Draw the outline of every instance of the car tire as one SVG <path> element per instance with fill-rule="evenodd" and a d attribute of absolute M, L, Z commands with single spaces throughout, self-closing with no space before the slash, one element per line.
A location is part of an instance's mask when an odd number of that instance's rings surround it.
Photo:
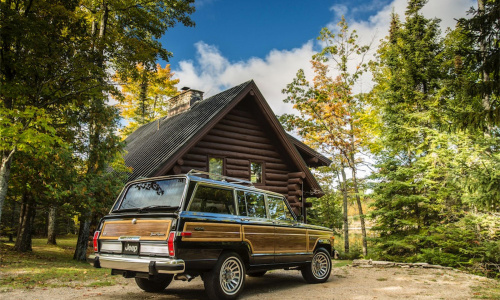
<path fill-rule="evenodd" d="M 140 278 L 136 277 L 135 280 L 137 285 L 144 291 L 154 293 L 163 291 L 171 282 L 173 278 L 173 275 L 168 275 L 153 279 Z"/>
<path fill-rule="evenodd" d="M 251 277 L 260 277 L 264 276 L 267 272 L 268 271 L 258 271 L 256 272 L 248 272 L 248 274 L 247 275 Z"/>
<path fill-rule="evenodd" d="M 236 299 L 243 289 L 245 280 L 245 266 L 240 256 L 233 252 L 224 252 L 219 258 L 215 266 L 211 271 L 204 274 L 204 283 L 205 289 L 210 299 L 214 300 L 221 299 Z"/>
<path fill-rule="evenodd" d="M 319 248 L 314 254 L 311 262 L 301 270 L 302 275 L 306 282 L 313 284 L 326 282 L 330 275 L 332 267 L 332 262 L 331 257 L 328 251 L 323 248 Z"/>

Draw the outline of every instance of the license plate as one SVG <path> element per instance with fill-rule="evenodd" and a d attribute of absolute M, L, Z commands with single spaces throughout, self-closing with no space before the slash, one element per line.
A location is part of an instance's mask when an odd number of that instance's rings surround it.
<path fill-rule="evenodd" d="M 123 254 L 125 254 L 138 255 L 139 253 L 140 244 L 137 242 L 124 242 L 123 245 Z"/>

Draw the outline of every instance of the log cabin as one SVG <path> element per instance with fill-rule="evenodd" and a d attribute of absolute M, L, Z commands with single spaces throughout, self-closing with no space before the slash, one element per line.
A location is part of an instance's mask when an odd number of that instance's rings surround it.
<path fill-rule="evenodd" d="M 203 100 L 203 92 L 186 88 L 177 96 L 170 100 L 171 106 L 167 116 L 142 126 L 126 138 L 125 164 L 133 169 L 128 181 L 143 177 L 151 177 L 186 173 L 193 169 L 251 181 L 255 187 L 284 194 L 296 214 L 305 216 L 306 208 L 311 205 L 304 200 L 308 197 L 324 195 L 320 187 L 309 168 L 328 165 L 332 162 L 322 155 L 285 132 L 283 128 L 253 80 L 251 80 Z"/>

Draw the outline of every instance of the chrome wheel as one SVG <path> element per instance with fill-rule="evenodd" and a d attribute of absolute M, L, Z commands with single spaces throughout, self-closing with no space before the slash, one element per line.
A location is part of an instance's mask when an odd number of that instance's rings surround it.
<path fill-rule="evenodd" d="M 220 273 L 220 285 L 225 294 L 231 295 L 237 293 L 242 283 L 242 277 L 244 276 L 243 272 L 243 268 L 240 261 L 234 257 L 230 257 L 225 260 L 221 268 Z"/>
<path fill-rule="evenodd" d="M 311 268 L 312 266 L 312 272 L 314 276 L 318 279 L 322 279 L 329 275 L 331 262 L 328 256 L 323 252 L 317 252 L 315 256 L 313 258 Z"/>
<path fill-rule="evenodd" d="M 235 300 L 243 290 L 245 279 L 245 266 L 240 255 L 234 252 L 223 252 L 220 256 L 216 264 L 212 270 L 205 273 L 203 277 L 205 289 L 208 295 L 210 300 Z"/>
<path fill-rule="evenodd" d="M 331 257 L 328 250 L 324 248 L 320 248 L 313 254 L 312 261 L 301 269 L 302 275 L 307 282 L 313 284 L 318 283 L 322 283 L 327 281 L 330 275 L 332 266 Z"/>

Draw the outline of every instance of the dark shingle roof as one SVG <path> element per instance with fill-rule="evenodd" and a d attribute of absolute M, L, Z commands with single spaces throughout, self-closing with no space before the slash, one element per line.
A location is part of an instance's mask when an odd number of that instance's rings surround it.
<path fill-rule="evenodd" d="M 142 126 L 132 133 L 125 141 L 127 144 L 125 148 L 126 152 L 125 159 L 126 165 L 133 168 L 133 173 L 129 176 L 129 180 L 133 180 L 139 177 L 149 177 L 173 155 L 198 132 L 205 127 L 210 120 L 219 114 L 219 112 L 236 98 L 239 93 L 253 82 L 249 81 L 229 89 L 202 101 L 197 104 L 189 110 L 169 118 L 165 117 Z"/>

